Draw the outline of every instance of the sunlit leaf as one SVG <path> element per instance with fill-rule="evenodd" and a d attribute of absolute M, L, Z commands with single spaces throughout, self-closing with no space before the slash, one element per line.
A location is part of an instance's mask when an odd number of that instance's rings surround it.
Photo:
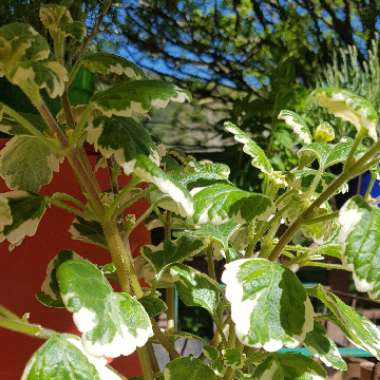
<path fill-rule="evenodd" d="M 282 110 L 278 116 L 278 119 L 283 120 L 301 140 L 305 144 L 311 144 L 312 140 L 310 131 L 306 123 L 301 116 L 296 113 L 292 111 L 286 110 Z"/>
<path fill-rule="evenodd" d="M 263 259 L 240 259 L 226 265 L 222 280 L 226 285 L 226 298 L 231 304 L 231 317 L 234 322 L 237 336 L 242 343 L 250 347 L 259 348 L 272 352 L 280 349 L 284 346 L 289 347 L 295 347 L 302 343 L 307 333 L 313 329 L 313 309 L 310 301 L 302 284 L 293 272 L 279 264 Z"/>
<path fill-rule="evenodd" d="M 87 54 L 80 59 L 80 64 L 89 71 L 96 74 L 104 75 L 108 75 L 112 74 L 120 76 L 124 76 L 131 79 L 142 79 L 146 77 L 144 71 L 134 64 L 123 57 L 116 55 L 104 52 L 97 52 L 93 53 Z"/>
<path fill-rule="evenodd" d="M 364 128 L 371 138 L 376 141 L 377 139 L 377 133 L 376 129 L 377 125 L 378 117 L 376 110 L 370 102 L 364 98 L 353 93 L 347 90 L 335 88 L 321 88 L 313 91 L 311 95 L 312 100 L 318 105 L 326 109 L 330 113 L 337 117 L 349 122 L 359 131 Z"/>
<path fill-rule="evenodd" d="M 358 291 L 367 292 L 372 299 L 380 299 L 380 253 L 379 249 L 380 245 L 380 209 L 370 206 L 359 196 L 355 196 L 345 203 L 339 212 L 339 222 L 341 229 L 338 236 L 338 240 L 342 248 L 342 260 L 348 269 L 352 270 L 355 285 Z"/>
<path fill-rule="evenodd" d="M 129 117 L 146 115 L 152 108 L 165 108 L 170 101 L 181 103 L 191 99 L 189 94 L 171 83 L 157 80 L 135 80 L 133 81 L 121 82 L 110 88 L 95 94 L 92 99 L 93 104 L 100 112 L 109 117 L 114 116 Z"/>
<path fill-rule="evenodd" d="M 62 299 L 67 309 L 72 312 L 75 325 L 82 334 L 82 341 L 85 348 L 89 353 L 95 356 L 117 357 L 121 355 L 128 355 L 134 352 L 136 348 L 144 345 L 153 334 L 149 317 L 144 308 L 138 301 L 127 293 L 115 293 L 101 271 L 94 265 L 84 260 L 70 260 L 61 264 L 57 272 L 57 276 Z"/>
<path fill-rule="evenodd" d="M 202 224 L 206 223 L 219 224 L 225 223 L 233 217 L 238 223 L 245 222 L 249 222 L 254 218 L 262 214 L 269 209 L 272 204 L 271 200 L 266 196 L 258 193 L 254 193 L 242 190 L 229 184 L 218 183 L 207 187 L 193 190 L 194 208 L 194 217 L 196 221 Z"/>

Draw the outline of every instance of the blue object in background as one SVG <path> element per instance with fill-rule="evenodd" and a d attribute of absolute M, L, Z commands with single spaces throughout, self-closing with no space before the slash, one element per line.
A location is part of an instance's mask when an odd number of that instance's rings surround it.
<path fill-rule="evenodd" d="M 371 176 L 369 172 L 366 173 L 362 175 L 362 180 L 360 188 L 360 195 L 364 196 L 368 187 L 370 180 Z M 380 184 L 378 180 L 376 180 L 373 187 L 371 191 L 371 196 L 375 198 L 380 196 Z"/>

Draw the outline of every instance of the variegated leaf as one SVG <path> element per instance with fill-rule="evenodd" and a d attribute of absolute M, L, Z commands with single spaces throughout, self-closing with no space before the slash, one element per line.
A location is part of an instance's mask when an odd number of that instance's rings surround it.
<path fill-rule="evenodd" d="M 170 83 L 157 80 L 136 80 L 130 81 L 122 82 L 110 88 L 95 94 L 91 100 L 96 109 L 108 117 L 115 116 L 127 117 L 142 116 L 146 114 L 153 108 L 165 108 L 170 101 L 182 103 L 190 99 L 190 95 L 185 91 Z"/>
<path fill-rule="evenodd" d="M 49 262 L 46 271 L 46 276 L 43 282 L 41 287 L 41 291 L 36 294 L 36 298 L 44 305 L 48 307 L 64 307 L 60 294 L 59 289 L 57 278 L 57 272 L 58 268 L 63 262 L 74 259 L 80 259 L 80 256 L 74 252 L 69 250 L 62 250 Z"/>
<path fill-rule="evenodd" d="M 87 54 L 80 59 L 80 64 L 89 71 L 96 74 L 105 75 L 113 75 L 124 76 L 130 79 L 140 79 L 147 78 L 143 70 L 133 63 L 120 56 L 104 52 L 97 52 L 93 53 Z"/>
<path fill-rule="evenodd" d="M 352 308 L 344 303 L 341 299 L 331 292 L 327 291 L 322 285 L 318 285 L 308 290 L 310 296 L 318 298 L 327 308 L 332 315 L 332 321 L 338 325 L 348 339 L 355 345 L 369 352 L 379 360 L 380 358 L 380 332 L 376 325 L 358 313 Z"/>
<path fill-rule="evenodd" d="M 142 255 L 147 259 L 154 269 L 158 278 L 162 275 L 163 271 L 171 265 L 175 263 L 181 263 L 186 259 L 196 255 L 205 247 L 201 240 L 184 235 L 174 241 L 166 240 L 157 246 L 149 245 L 143 246 L 141 250 Z"/>
<path fill-rule="evenodd" d="M 27 135 L 21 135 L 19 136 L 14 136 L 5 146 L 0 152 L 0 175 L 4 180 L 8 187 L 13 190 L 23 190 L 31 192 L 38 192 L 42 186 L 50 183 L 53 177 L 53 173 L 59 170 L 60 159 L 56 156 L 46 144 L 36 137 Z"/>
<path fill-rule="evenodd" d="M 231 122 L 226 122 L 224 126 L 226 130 L 234 135 L 234 139 L 239 142 L 243 144 L 243 151 L 247 154 L 252 157 L 252 165 L 260 170 L 264 173 L 269 174 L 273 172 L 272 166 L 263 149 L 244 132 Z"/>
<path fill-rule="evenodd" d="M 0 194 L 1 213 L 0 220 L 0 242 L 7 240 L 9 243 L 9 251 L 20 245 L 27 236 L 32 236 L 36 233 L 38 225 L 45 212 L 48 202 L 44 197 L 22 191 L 14 191 Z"/>
<path fill-rule="evenodd" d="M 338 349 L 334 341 L 333 341 L 328 337 L 324 328 L 320 323 L 315 323 L 313 331 L 309 332 L 306 337 L 304 342 L 305 346 L 313 353 L 315 357 L 320 359 L 326 366 L 334 368 L 338 370 L 345 371 L 347 370 L 347 364 L 342 358 Z"/>
<path fill-rule="evenodd" d="M 37 350 L 28 362 L 24 370 L 21 380 L 61 380 L 65 379 L 88 380 L 122 380 L 120 376 L 107 366 L 107 360 L 102 357 L 95 357 L 90 355 L 83 349 L 80 339 L 74 335 L 68 334 L 54 335 Z"/>
<path fill-rule="evenodd" d="M 65 84 L 68 80 L 68 75 L 66 69 L 58 61 L 47 61 L 29 62 L 22 62 L 15 66 L 14 65 L 14 70 L 7 75 L 9 81 L 23 89 L 27 94 L 35 99 L 38 97 L 41 90 L 45 90 L 52 99 L 62 95 L 65 88 Z"/>
<path fill-rule="evenodd" d="M 206 187 L 192 190 L 194 202 L 194 217 L 197 222 L 201 224 L 209 223 L 216 224 L 223 224 L 233 218 L 239 223 L 245 223 L 264 213 L 271 207 L 272 203 L 269 197 L 262 194 L 249 192 L 238 188 L 230 184 L 219 183 Z"/>
<path fill-rule="evenodd" d="M 309 358 L 301 354 L 285 353 L 271 354 L 262 364 L 258 365 L 254 373 L 254 379 L 263 380 L 326 380 L 327 375 L 324 369 L 321 365 Z"/>
<path fill-rule="evenodd" d="M 93 122 L 90 128 L 87 129 L 87 139 L 89 143 L 94 145 L 95 150 L 99 151 L 106 158 L 114 157 L 117 163 L 121 166 L 125 165 L 128 166 L 128 162 L 134 160 L 138 155 L 142 154 L 148 156 L 152 154 L 155 147 L 148 130 L 131 118 L 114 117 L 110 118 L 104 117 L 98 117 Z"/>
<path fill-rule="evenodd" d="M 380 209 L 370 206 L 359 196 L 355 196 L 348 200 L 339 212 L 339 223 L 341 227 L 338 237 L 338 241 L 342 248 L 342 261 L 348 269 L 353 271 L 353 278 L 357 290 L 361 292 L 368 292 L 369 296 L 374 299 L 380 300 Z"/>
<path fill-rule="evenodd" d="M 77 240 L 92 244 L 99 246 L 103 248 L 107 248 L 107 244 L 104 235 L 102 227 L 99 222 L 87 220 L 80 217 L 76 217 L 73 221 L 70 227 L 69 231 L 73 240 Z"/>
<path fill-rule="evenodd" d="M 151 159 L 144 155 L 138 155 L 135 159 L 123 165 L 124 172 L 128 175 L 132 173 L 132 172 L 142 180 L 149 183 L 153 183 L 162 193 L 168 195 L 176 204 L 178 208 L 178 212 L 180 215 L 185 217 L 193 215 L 194 211 L 192 198 L 186 187 L 182 185 L 177 181 L 158 167 Z"/>
<path fill-rule="evenodd" d="M 53 39 L 54 40 L 58 40 L 69 36 L 73 38 L 78 41 L 82 40 L 86 34 L 86 30 L 85 25 L 81 22 L 77 21 L 73 21 L 72 17 L 68 9 L 64 6 L 56 4 L 43 4 L 40 9 L 40 19 L 43 25 L 50 33 Z"/>
<path fill-rule="evenodd" d="M 226 285 L 226 298 L 231 304 L 231 317 L 234 322 L 237 336 L 242 343 L 248 346 L 256 348 L 262 348 L 267 351 L 272 352 L 280 349 L 284 346 L 289 347 L 296 347 L 304 341 L 306 334 L 313 329 L 313 308 L 302 284 L 293 272 L 279 264 L 263 259 L 240 259 L 226 265 L 221 279 Z"/>
<path fill-rule="evenodd" d="M 337 143 L 338 144 L 318 143 L 313 143 L 303 147 L 297 153 L 300 163 L 301 167 L 310 165 L 315 159 L 319 162 L 320 172 L 338 163 L 344 162 L 347 158 L 352 147 L 352 142 L 350 139 L 349 141 Z"/>
<path fill-rule="evenodd" d="M 153 334 L 150 319 L 143 306 L 134 298 L 127 293 L 118 293 L 114 292 L 101 270 L 86 260 L 69 260 L 60 265 L 57 275 L 61 296 L 66 308 L 73 313 L 74 322 L 82 335 L 82 341 L 86 351 L 95 356 L 117 357 L 121 355 L 128 355 L 134 352 L 137 347 L 142 347 Z"/>
<path fill-rule="evenodd" d="M 7 75 L 14 70 L 19 63 L 45 60 L 49 57 L 50 51 L 47 41 L 29 25 L 24 23 L 15 22 L 5 25 L 0 28 L 0 76 Z"/>
<path fill-rule="evenodd" d="M 11 117 L 7 115 L 3 115 L 3 118 L 0 117 L 0 132 L 2 132 L 11 135 L 30 135 L 30 132 L 21 125 Z M 32 114 L 19 112 L 19 115 L 32 125 L 36 129 L 43 133 L 47 132 L 48 129 L 41 116 L 36 114 Z M 0 107 L 1 109 L 1 102 Z M 1 116 L 1 111 L 0 114 Z"/>
<path fill-rule="evenodd" d="M 190 306 L 196 306 L 201 307 L 208 311 L 216 324 L 220 323 L 220 317 L 222 309 L 222 304 L 223 300 L 219 284 L 204 273 L 198 271 L 188 266 L 181 264 L 176 264 L 170 268 L 170 273 L 174 279 L 176 288 L 180 298 L 185 305 Z"/>
<path fill-rule="evenodd" d="M 312 141 L 311 133 L 305 121 L 301 116 L 296 113 L 292 111 L 286 110 L 282 110 L 278 116 L 278 119 L 283 120 L 292 130 L 300 139 L 304 144 L 310 144 Z"/>
<path fill-rule="evenodd" d="M 336 88 L 321 88 L 313 91 L 311 95 L 312 100 L 318 105 L 326 109 L 329 113 L 350 123 L 359 131 L 364 128 L 371 138 L 376 141 L 377 139 L 377 129 L 378 116 L 376 111 L 372 104 L 366 99 L 347 90 Z"/>

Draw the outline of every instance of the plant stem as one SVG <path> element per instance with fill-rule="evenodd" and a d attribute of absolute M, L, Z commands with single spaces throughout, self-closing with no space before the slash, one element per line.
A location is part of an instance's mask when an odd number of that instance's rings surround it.
<path fill-rule="evenodd" d="M 307 262 L 300 265 L 303 267 L 317 267 L 324 268 L 330 270 L 334 269 L 339 270 L 341 270 L 350 271 L 340 264 L 335 264 L 320 262 Z"/>
<path fill-rule="evenodd" d="M 175 321 L 174 314 L 175 316 L 174 299 L 174 289 L 172 288 L 167 288 L 166 291 L 166 295 L 165 299 L 167 306 L 167 330 L 169 331 L 175 328 Z M 171 212 L 167 211 L 166 214 L 164 229 L 164 237 L 165 241 L 167 240 L 171 240 Z"/>
<path fill-rule="evenodd" d="M 372 170 L 371 172 L 370 170 L 370 181 L 367 188 L 366 192 L 364 196 L 364 198 L 367 202 L 370 199 L 372 190 L 377 178 L 377 176 L 376 172 Z"/>
<path fill-rule="evenodd" d="M 57 207 L 65 210 L 79 217 L 84 218 L 85 218 L 85 216 L 82 211 L 63 202 L 58 199 L 50 198 L 50 204 L 51 204 Z"/>
<path fill-rule="evenodd" d="M 151 319 L 151 321 L 153 329 L 155 336 L 159 341 L 161 344 L 167 351 L 171 360 L 172 360 L 179 357 L 180 356 L 177 351 L 176 351 L 174 346 L 165 334 L 161 330 L 154 319 Z"/>
<path fill-rule="evenodd" d="M 16 320 L 23 321 L 19 316 L 4 306 L 2 305 L 0 305 L 0 318 L 3 317 L 7 318 L 8 319 L 12 319 Z"/>
<path fill-rule="evenodd" d="M 345 166 L 345 169 L 320 195 L 307 209 L 302 212 L 296 220 L 292 223 L 281 237 L 279 241 L 270 254 L 269 259 L 273 261 L 277 260 L 285 246 L 288 244 L 294 235 L 315 209 L 322 205 L 326 201 L 346 182 L 350 179 L 358 175 L 366 166 L 370 160 L 376 156 L 380 148 L 380 141 L 378 141 L 358 160 L 350 167 Z"/>
<path fill-rule="evenodd" d="M 55 331 L 48 329 L 36 324 L 32 324 L 25 321 L 18 320 L 12 319 L 8 319 L 0 317 L 0 327 L 6 329 L 42 339 L 47 339 L 56 333 Z"/>
<path fill-rule="evenodd" d="M 217 281 L 216 271 L 215 270 L 215 266 L 213 258 L 213 252 L 211 243 L 207 249 L 207 256 L 208 272 L 209 276 L 216 281 Z"/>

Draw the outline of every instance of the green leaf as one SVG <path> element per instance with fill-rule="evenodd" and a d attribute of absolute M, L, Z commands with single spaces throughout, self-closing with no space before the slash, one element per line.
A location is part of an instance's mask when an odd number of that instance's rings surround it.
<path fill-rule="evenodd" d="M 86 32 L 86 29 L 83 23 L 78 21 L 73 21 L 70 13 L 68 9 L 64 6 L 56 4 L 43 4 L 40 9 L 40 13 L 39 13 L 41 22 L 45 28 L 49 30 L 49 32 L 54 40 L 59 41 L 63 38 L 69 36 L 73 38 L 78 41 L 82 40 L 85 36 Z"/>
<path fill-rule="evenodd" d="M 99 222 L 87 220 L 80 217 L 76 217 L 73 221 L 70 227 L 69 231 L 73 240 L 77 240 L 92 244 L 99 246 L 103 248 L 107 248 L 107 244 L 104 235 L 102 227 Z"/>
<path fill-rule="evenodd" d="M 311 359 L 301 354 L 286 353 L 280 354 L 271 354 L 266 360 L 257 367 L 254 373 L 254 378 L 261 380 L 322 380 L 326 379 L 327 375 L 323 367 Z"/>
<path fill-rule="evenodd" d="M 82 346 L 79 338 L 73 335 L 66 334 L 52 336 L 36 351 L 28 362 L 24 370 L 21 380 L 67 380 L 71 379 L 80 380 L 122 380 L 116 373 L 106 366 L 107 362 L 105 358 L 100 358 L 91 356 L 86 353 Z"/>
<path fill-rule="evenodd" d="M 195 208 L 194 217 L 196 221 L 202 224 L 206 223 L 219 224 L 225 223 L 233 217 L 238 223 L 251 221 L 254 218 L 262 214 L 270 208 L 272 204 L 270 198 L 262 194 L 245 191 L 229 184 L 218 183 L 204 188 L 192 190 Z"/>
<path fill-rule="evenodd" d="M 293 133 L 297 135 L 304 144 L 310 144 L 312 141 L 311 133 L 306 123 L 301 116 L 294 112 L 289 110 L 282 110 L 278 116 L 278 119 L 282 120 L 292 129 Z"/>
<path fill-rule="evenodd" d="M 230 173 L 230 169 L 227 165 L 219 163 L 213 163 L 206 161 L 190 161 L 185 167 L 181 167 L 177 169 L 173 170 L 169 172 L 172 178 L 175 178 L 179 182 L 185 186 L 190 190 L 196 187 L 202 187 L 221 182 L 229 182 L 228 179 Z"/>
<path fill-rule="evenodd" d="M 178 206 L 178 213 L 183 217 L 192 216 L 194 211 L 192 197 L 185 187 L 178 182 L 173 178 L 172 178 L 162 170 L 149 158 L 143 155 L 139 155 L 127 165 L 126 164 L 123 168 L 126 175 L 133 173 L 144 181 L 156 185 L 159 190 L 164 194 L 168 195 Z"/>
<path fill-rule="evenodd" d="M 320 171 L 323 171 L 329 167 L 346 160 L 350 151 L 352 147 L 352 141 L 345 142 L 341 142 L 336 144 L 320 143 L 313 143 L 303 147 L 297 153 L 301 167 L 310 165 L 314 160 L 318 161 Z"/>
<path fill-rule="evenodd" d="M 337 88 L 320 88 L 312 92 L 311 97 L 316 104 L 326 109 L 330 113 L 337 117 L 349 122 L 359 131 L 364 128 L 371 138 L 376 141 L 377 139 L 377 133 L 376 129 L 378 120 L 378 116 L 376 111 L 372 104 L 368 100 L 349 91 Z"/>
<path fill-rule="evenodd" d="M 175 281 L 175 285 L 180 298 L 185 305 L 190 306 L 196 306 L 201 307 L 207 310 L 213 318 L 216 323 L 220 323 L 220 314 L 222 303 L 222 297 L 219 284 L 203 273 L 183 264 L 178 264 L 170 267 L 170 273 L 173 277 Z"/>
<path fill-rule="evenodd" d="M 182 357 L 169 362 L 166 366 L 164 370 L 164 380 L 182 380 L 184 379 L 189 380 L 217 380 L 213 370 L 200 360 L 192 357 Z"/>
<path fill-rule="evenodd" d="M 203 241 L 205 248 L 211 244 L 212 244 L 216 250 L 223 251 L 221 256 L 225 256 L 225 252 L 229 249 L 229 242 L 234 233 L 238 231 L 240 225 L 236 223 L 232 220 L 225 223 L 217 225 L 209 224 L 203 224 L 196 226 L 194 230 L 185 230 L 180 236 L 184 235 L 193 237 L 199 239 Z"/>
<path fill-rule="evenodd" d="M 342 260 L 346 267 L 353 271 L 353 277 L 355 285 L 358 291 L 363 292 L 368 292 L 369 296 L 374 299 L 380 299 L 380 253 L 379 249 L 380 245 L 380 210 L 374 207 L 370 207 L 360 196 L 355 196 L 345 203 L 339 212 L 339 222 L 341 229 L 338 237 L 338 241 L 342 248 Z"/>
<path fill-rule="evenodd" d="M 149 317 L 144 308 L 138 301 L 127 293 L 115 293 L 101 271 L 94 265 L 84 260 L 69 260 L 60 265 L 57 276 L 62 299 L 67 309 L 72 312 L 75 325 L 83 333 L 82 338 L 83 345 L 88 352 L 95 356 L 117 357 L 121 355 L 128 355 L 135 351 L 137 347 L 142 347 L 153 334 Z"/>
<path fill-rule="evenodd" d="M 172 264 L 181 262 L 199 253 L 204 247 L 204 245 L 201 240 L 184 235 L 174 241 L 166 240 L 157 246 L 149 245 L 142 247 L 141 252 L 144 257 L 150 262 L 156 273 L 159 279 L 166 268 Z"/>
<path fill-rule="evenodd" d="M 38 192 L 42 186 L 50 183 L 53 177 L 53 173 L 59 170 L 60 159 L 53 153 L 47 145 L 36 137 L 24 135 L 20 135 L 12 138 L 0 152 L 0 175 L 4 180 L 9 189 L 16 190 L 23 190 L 31 192 Z"/>
<path fill-rule="evenodd" d="M 128 162 L 134 159 L 140 154 L 148 156 L 153 153 L 155 146 L 147 130 L 133 119 L 129 118 L 113 117 L 114 118 L 98 117 L 93 122 L 90 128 L 87 129 L 87 139 L 89 143 L 94 145 L 96 151 L 99 151 L 106 158 L 114 157 L 117 163 L 121 166 L 125 165 L 128 166 Z"/>
<path fill-rule="evenodd" d="M 80 64 L 89 71 L 96 74 L 105 75 L 112 75 L 124 76 L 130 79 L 142 79 L 147 78 L 143 70 L 133 63 L 120 56 L 108 53 L 102 52 L 93 53 L 87 54 L 80 59 Z"/>
<path fill-rule="evenodd" d="M 146 311 L 151 318 L 153 318 L 166 311 L 167 310 L 167 306 L 165 302 L 161 300 L 158 296 L 149 295 L 143 297 L 139 299 L 139 301 L 144 307 Z"/>
<path fill-rule="evenodd" d="M 378 359 L 380 358 L 380 333 L 377 326 L 364 317 L 357 313 L 354 309 L 347 305 L 340 299 L 332 293 L 328 291 L 321 285 L 318 285 L 308 290 L 310 296 L 318 298 L 327 308 L 331 312 L 333 317 L 332 319 L 340 328 L 349 340 L 355 345 L 369 352 Z"/>
<path fill-rule="evenodd" d="M 326 334 L 324 327 L 319 323 L 315 323 L 313 331 L 309 332 L 306 337 L 304 343 L 306 348 L 307 348 L 313 353 L 315 357 L 320 359 L 326 366 L 332 367 L 338 370 L 345 371 L 347 370 L 347 364 L 342 358 L 336 345 Z"/>
<path fill-rule="evenodd" d="M 61 297 L 58 283 L 56 274 L 59 266 L 64 262 L 69 260 L 76 259 L 80 259 L 80 256 L 74 252 L 70 250 L 62 250 L 49 262 L 47 267 L 45 279 L 41 287 L 41 291 L 36 294 L 36 298 L 44 305 L 48 307 L 64 307 Z"/>
<path fill-rule="evenodd" d="M 182 103 L 190 99 L 190 95 L 185 91 L 179 88 L 172 83 L 155 80 L 137 80 L 118 83 L 110 88 L 95 94 L 91 100 L 96 109 L 106 116 L 110 117 L 115 116 L 127 117 L 142 116 L 146 114 L 153 108 L 165 108 L 170 101 Z"/>
<path fill-rule="evenodd" d="M 32 194 L 22 191 L 14 191 L 0 194 L 1 213 L 0 220 L 0 242 L 7 240 L 9 243 L 9 250 L 12 250 L 23 242 L 24 238 L 28 236 L 33 236 L 36 232 L 39 223 L 46 210 L 47 202 L 43 196 Z"/>
<path fill-rule="evenodd" d="M 237 336 L 242 343 L 248 346 L 256 348 L 262 348 L 267 351 L 272 352 L 280 349 L 284 346 L 289 347 L 294 347 L 302 343 L 307 333 L 313 329 L 313 309 L 310 301 L 302 284 L 293 272 L 279 264 L 263 259 L 240 259 L 226 265 L 221 279 L 226 285 L 226 298 L 231 304 L 231 316 L 236 326 L 235 328 Z"/>
<path fill-rule="evenodd" d="M 256 144 L 248 135 L 231 122 L 226 122 L 224 125 L 226 130 L 234 135 L 235 140 L 243 144 L 243 151 L 247 154 L 252 157 L 252 165 L 260 170 L 264 173 L 269 174 L 273 172 L 272 166 L 263 149 Z"/>

